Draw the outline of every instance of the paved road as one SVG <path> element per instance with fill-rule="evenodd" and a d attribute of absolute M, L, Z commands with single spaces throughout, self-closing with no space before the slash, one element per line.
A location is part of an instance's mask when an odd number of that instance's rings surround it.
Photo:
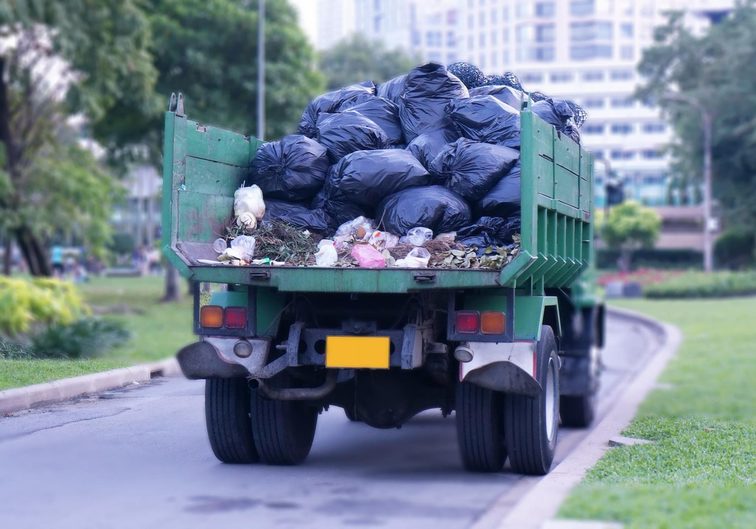
<path fill-rule="evenodd" d="M 516 476 L 507 470 L 494 476 L 463 473 L 457 450 L 453 418 L 443 419 L 439 413 L 423 413 L 399 430 L 375 430 L 361 424 L 348 422 L 339 408 L 321 415 L 312 453 L 304 466 L 295 467 L 239 466 L 221 465 L 212 456 L 205 436 L 203 413 L 203 383 L 176 379 L 163 379 L 139 388 L 116 391 L 74 402 L 23 412 L 0 420 L 0 528 L 17 529 L 74 529 L 235 527 L 332 529 L 337 527 L 430 528 L 495 527 L 501 516 L 538 478 Z M 644 328 L 610 318 L 602 386 L 604 409 L 619 385 L 625 383 L 654 345 L 654 339 Z M 585 432 L 562 429 L 557 462 L 576 446 Z"/>

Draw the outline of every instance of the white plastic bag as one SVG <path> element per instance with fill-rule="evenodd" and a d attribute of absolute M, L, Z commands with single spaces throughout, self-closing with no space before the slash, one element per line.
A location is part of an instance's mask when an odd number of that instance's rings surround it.
<path fill-rule="evenodd" d="M 231 241 L 230 247 L 226 248 L 218 257 L 218 261 L 236 260 L 251 261 L 254 257 L 256 242 L 255 238 L 251 236 L 242 235 L 235 238 Z"/>
<path fill-rule="evenodd" d="M 373 246 L 380 250 L 393 248 L 398 244 L 399 238 L 395 235 L 388 232 L 375 230 L 371 235 L 368 242 Z"/>
<path fill-rule="evenodd" d="M 359 216 L 351 221 L 346 222 L 339 227 L 335 233 L 335 237 L 353 236 L 356 241 L 367 241 L 375 230 L 373 226 L 373 220 L 367 218 L 363 216 Z"/>
<path fill-rule="evenodd" d="M 238 225 L 250 230 L 256 228 L 258 221 L 264 217 L 265 213 L 265 205 L 261 189 L 256 185 L 251 185 L 253 186 L 238 188 L 234 194 L 234 214 Z"/>
<path fill-rule="evenodd" d="M 317 266 L 326 267 L 331 267 L 335 265 L 338 260 L 338 256 L 337 251 L 332 240 L 324 239 L 319 242 L 318 247 L 318 251 L 315 256 Z"/>
<path fill-rule="evenodd" d="M 422 247 L 417 247 L 412 250 L 409 253 L 404 259 L 399 259 L 395 262 L 395 266 L 405 268 L 427 268 L 431 257 L 430 251 Z"/>
<path fill-rule="evenodd" d="M 416 227 L 410 229 L 407 233 L 407 235 L 401 238 L 399 242 L 404 244 L 405 243 L 411 244 L 414 246 L 422 246 L 424 243 L 433 239 L 433 231 L 428 228 L 422 227 Z"/>

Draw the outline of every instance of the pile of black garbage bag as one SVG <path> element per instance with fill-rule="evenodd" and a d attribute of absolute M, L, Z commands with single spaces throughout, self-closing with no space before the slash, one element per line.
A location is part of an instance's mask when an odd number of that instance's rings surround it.
<path fill-rule="evenodd" d="M 323 94 L 312 101 L 303 112 L 298 133 L 262 145 L 252 163 L 247 185 L 256 184 L 261 188 L 267 207 L 266 219 L 276 219 L 330 237 L 340 225 L 361 216 L 374 219 L 379 228 L 401 237 L 414 227 L 430 228 L 435 234 L 457 232 L 457 240 L 468 246 L 484 247 L 511 244 L 513 234 L 519 232 L 520 202 L 520 108 L 529 95 L 534 113 L 579 143 L 579 129 L 587 116 L 580 107 L 569 101 L 553 99 L 537 92 L 527 94 L 514 73 L 486 76 L 472 64 L 456 63 L 447 67 L 431 62 L 384 83 L 363 82 Z"/>

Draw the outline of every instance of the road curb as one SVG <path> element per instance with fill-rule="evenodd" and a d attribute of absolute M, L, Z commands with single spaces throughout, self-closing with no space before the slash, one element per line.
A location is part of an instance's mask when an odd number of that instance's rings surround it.
<path fill-rule="evenodd" d="M 636 415 L 639 406 L 654 387 L 656 381 L 678 349 L 682 341 L 682 335 L 679 329 L 672 325 L 662 323 L 630 310 L 609 308 L 613 316 L 644 325 L 660 336 L 662 344 L 651 357 L 647 365 L 637 373 L 614 402 L 604 417 L 598 424 L 565 459 L 546 476 L 542 478 L 525 494 L 511 511 L 502 519 L 497 527 L 501 529 L 542 529 L 544 525 L 555 517 L 560 506 L 572 488 L 582 481 L 585 474 L 603 455 L 609 448 L 609 440 L 625 429 Z"/>
<path fill-rule="evenodd" d="M 41 405 L 63 401 L 85 395 L 109 390 L 129 385 L 148 381 L 156 377 L 167 376 L 174 376 L 180 374 L 180 369 L 174 357 L 163 361 L 143 364 L 75 377 L 63 379 L 45 383 L 0 391 L 0 416 Z"/>

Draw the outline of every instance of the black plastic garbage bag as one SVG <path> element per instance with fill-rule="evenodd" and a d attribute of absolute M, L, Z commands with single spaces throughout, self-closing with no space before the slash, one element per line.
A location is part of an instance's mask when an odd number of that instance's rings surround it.
<path fill-rule="evenodd" d="M 449 103 L 448 110 L 450 118 L 461 135 L 466 138 L 486 143 L 490 143 L 519 148 L 520 140 L 520 114 L 518 110 L 503 103 L 491 95 L 485 95 L 455 100 Z"/>
<path fill-rule="evenodd" d="M 329 229 L 327 233 L 330 236 L 342 224 L 360 216 L 365 216 L 369 217 L 373 210 L 368 211 L 343 197 L 339 197 L 337 191 L 331 189 L 331 175 L 337 166 L 333 166 L 329 172 L 329 176 L 324 187 L 315 197 L 310 204 L 310 208 L 315 210 L 320 209 L 325 211 L 329 225 Z"/>
<path fill-rule="evenodd" d="M 387 196 L 410 187 L 430 185 L 431 178 L 429 173 L 411 153 L 405 150 L 388 149 L 382 150 L 354 152 L 344 157 L 330 172 L 326 199 L 344 200 L 362 207 L 367 210 L 372 209 Z"/>
<path fill-rule="evenodd" d="M 503 85 L 488 85 L 479 87 L 470 90 L 471 99 L 477 96 L 491 95 L 503 103 L 517 110 L 521 108 L 524 97 L 524 93 L 509 86 Z"/>
<path fill-rule="evenodd" d="M 317 127 L 319 117 L 321 113 L 332 113 L 337 111 L 342 105 L 349 104 L 356 104 L 370 99 L 375 96 L 376 88 L 372 82 L 368 81 L 366 82 L 352 85 L 320 95 L 311 101 L 306 108 L 300 120 L 298 132 L 312 138 L 316 137 L 318 132 Z"/>
<path fill-rule="evenodd" d="M 514 243 L 512 236 L 520 232 L 520 216 L 508 218 L 494 217 L 487 216 L 479 218 L 474 224 L 469 225 L 457 230 L 457 242 L 465 246 L 473 246 L 483 249 L 490 246 L 503 246 Z"/>
<path fill-rule="evenodd" d="M 437 130 L 446 115 L 446 107 L 449 102 L 455 99 L 469 97 L 468 90 L 458 78 L 447 72 L 444 66 L 432 62 L 422 66 L 414 68 L 407 76 L 404 92 L 399 101 L 399 114 L 405 138 L 409 142 L 422 133 Z"/>
<path fill-rule="evenodd" d="M 278 200 L 271 200 L 265 199 L 266 212 L 262 222 L 273 220 L 279 220 L 296 227 L 318 233 L 325 233 L 329 231 L 330 224 L 326 212 L 322 209 L 309 209 L 306 205 Z"/>
<path fill-rule="evenodd" d="M 514 73 L 510 72 L 506 72 L 503 74 L 497 74 L 491 75 L 486 78 L 486 85 L 502 85 L 509 86 L 515 89 L 523 92 L 525 91 L 518 77 Z"/>
<path fill-rule="evenodd" d="M 327 148 L 330 160 L 335 163 L 348 154 L 356 151 L 365 150 L 383 149 L 389 146 L 388 137 L 381 127 L 371 120 L 356 113 L 345 112 L 333 114 L 322 114 L 318 120 L 318 142 Z"/>
<path fill-rule="evenodd" d="M 546 122 L 556 127 L 558 131 L 567 135 L 577 143 L 580 143 L 580 134 L 574 119 L 574 113 L 568 102 L 561 100 L 544 99 L 533 104 L 532 111 Z"/>
<path fill-rule="evenodd" d="M 444 233 L 454 231 L 470 223 L 471 217 L 470 209 L 466 201 L 458 195 L 442 186 L 409 188 L 389 196 L 380 204 L 375 215 L 376 221 L 383 225 L 385 230 L 398 235 L 405 235 L 412 227 L 425 227 L 430 229 L 435 233 Z"/>
<path fill-rule="evenodd" d="M 493 216 L 508 217 L 515 214 L 520 211 L 521 191 L 521 174 L 519 160 L 506 175 L 498 181 L 484 197 L 479 200 L 475 206 L 476 214 L 482 216 Z"/>
<path fill-rule="evenodd" d="M 443 128 L 436 131 L 422 134 L 418 136 L 408 144 L 407 150 L 413 154 L 420 162 L 424 167 L 429 168 L 431 163 L 447 144 L 456 141 L 459 137 L 455 130 L 448 128 Z"/>
<path fill-rule="evenodd" d="M 398 104 L 400 96 L 403 94 L 407 76 L 406 74 L 396 77 L 378 85 L 377 88 L 377 96 L 390 100 Z"/>
<path fill-rule="evenodd" d="M 477 66 L 464 62 L 457 62 L 447 66 L 447 71 L 459 78 L 468 89 L 472 89 L 484 85 L 486 82 L 486 76 Z"/>
<path fill-rule="evenodd" d="M 398 113 L 398 106 L 388 99 L 377 97 L 371 99 L 349 107 L 345 109 L 344 106 L 341 107 L 342 111 L 356 113 L 365 117 L 371 120 L 381 127 L 388 139 L 391 146 L 404 144 L 404 138 Z"/>
<path fill-rule="evenodd" d="M 500 179 L 510 171 L 519 158 L 519 151 L 508 147 L 477 142 L 465 138 L 461 138 L 455 142 L 446 146 L 431 163 L 430 170 L 435 182 L 444 185 L 467 200 L 477 201 L 487 194 Z"/>
<path fill-rule="evenodd" d="M 251 163 L 249 184 L 257 184 L 261 189 L 265 198 L 279 199 L 293 201 L 309 201 L 323 185 L 330 166 L 326 148 L 315 141 L 303 135 L 289 135 L 280 140 L 263 144 L 258 150 L 256 156 Z"/>

